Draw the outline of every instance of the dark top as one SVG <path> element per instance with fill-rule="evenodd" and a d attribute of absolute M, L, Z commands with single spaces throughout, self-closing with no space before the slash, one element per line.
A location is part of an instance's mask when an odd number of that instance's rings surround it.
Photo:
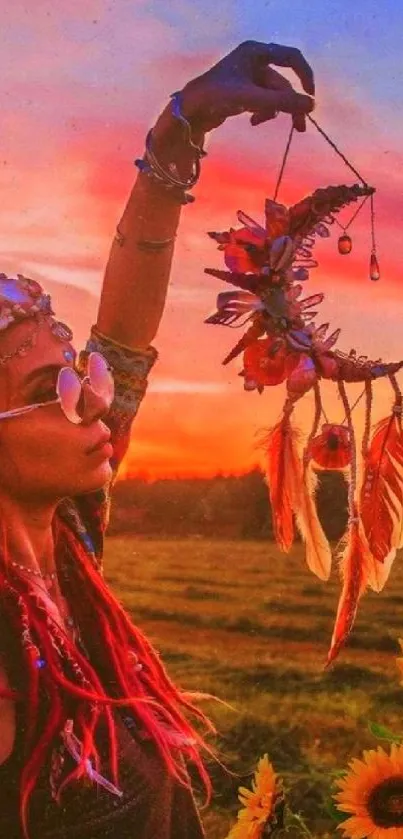
<path fill-rule="evenodd" d="M 201 839 L 204 835 L 191 792 L 170 777 L 151 741 L 141 742 L 118 717 L 116 721 L 119 746 L 119 788 L 123 793 L 121 799 L 90 782 L 77 781 L 68 786 L 62 795 L 62 805 L 56 804 L 50 793 L 48 769 L 43 770 L 30 803 L 29 833 L 31 839 Z M 7 839 L 23 839 L 23 834 L 19 822 L 19 787 L 18 778 L 21 765 L 21 727 L 17 726 L 19 733 L 11 757 L 0 766 L 0 837 Z M 98 742 L 101 757 L 106 758 L 106 737 L 103 749 L 101 736 Z M 66 769 L 73 768 L 72 758 L 66 753 Z"/>
<path fill-rule="evenodd" d="M 133 719 L 116 712 L 119 764 L 119 788 L 124 794 L 118 797 L 90 780 L 72 782 L 62 793 L 61 806 L 53 799 L 49 779 L 50 766 L 45 764 L 30 802 L 28 828 L 31 839 L 203 839 L 203 832 L 192 793 L 173 779 L 151 741 L 140 737 Z M 146 389 L 147 376 L 157 357 L 155 350 L 135 351 L 118 345 L 93 329 L 81 362 L 85 364 L 86 352 L 101 351 L 113 369 L 115 382 L 115 399 L 106 421 L 111 429 L 114 452 L 112 463 L 115 474 L 129 444 L 131 425 Z M 103 540 L 108 519 L 111 485 L 102 490 L 78 498 L 65 500 L 59 507 L 59 513 L 78 537 L 97 569 L 102 573 Z M 0 839 L 23 839 L 19 813 L 19 778 L 23 762 L 24 720 L 17 702 L 17 734 L 12 754 L 0 767 Z M 100 772 L 109 780 L 106 732 L 99 727 L 96 738 L 101 761 Z M 7 666 L 11 683 L 17 687 L 20 673 L 12 671 L 18 664 L 12 650 L 12 637 L 6 641 Z M 63 770 L 70 771 L 75 764 L 69 753 L 62 750 Z M 60 749 L 60 741 L 54 745 Z"/>

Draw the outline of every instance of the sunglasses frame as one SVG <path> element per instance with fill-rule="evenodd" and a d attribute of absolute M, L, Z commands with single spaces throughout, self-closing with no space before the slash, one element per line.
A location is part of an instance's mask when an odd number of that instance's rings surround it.
<path fill-rule="evenodd" d="M 44 402 L 35 403 L 8 411 L 4 412 L 0 412 L 0 420 L 16 417 L 23 415 L 39 408 L 57 404 L 61 404 L 61 409 L 67 420 L 73 424 L 81 424 L 82 418 L 78 422 L 74 422 L 63 410 L 61 397 L 58 395 L 57 399 Z M 64 366 L 59 371 L 56 384 L 56 391 L 59 392 L 59 384 L 61 375 L 64 370 L 68 370 L 74 373 L 80 383 L 81 391 L 80 396 L 82 395 L 83 385 L 88 382 L 96 394 L 97 392 L 92 387 L 90 377 L 87 375 L 82 378 L 80 378 L 79 374 L 75 368 Z M 92 356 L 99 356 L 106 363 L 104 356 L 98 352 L 93 352 L 88 355 L 87 363 L 89 363 Z M 114 393 L 114 388 L 112 391 L 111 405 L 112 404 Z M 112 382 L 113 386 L 113 376 L 111 374 Z"/>

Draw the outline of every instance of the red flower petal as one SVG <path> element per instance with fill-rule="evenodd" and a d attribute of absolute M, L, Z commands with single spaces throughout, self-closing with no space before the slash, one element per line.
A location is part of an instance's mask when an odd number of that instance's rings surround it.
<path fill-rule="evenodd" d="M 244 353 L 244 371 L 245 379 L 250 379 L 256 382 L 257 385 L 269 386 L 279 384 L 287 378 L 298 363 L 299 359 L 299 354 L 290 351 L 283 342 L 278 346 L 278 339 L 266 338 L 255 342 L 247 348 Z"/>

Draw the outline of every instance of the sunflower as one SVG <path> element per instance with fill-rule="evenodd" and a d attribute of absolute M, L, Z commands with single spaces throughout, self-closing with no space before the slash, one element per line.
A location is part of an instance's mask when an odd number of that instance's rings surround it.
<path fill-rule="evenodd" d="M 251 790 L 241 787 L 239 789 L 239 800 L 243 806 L 238 813 L 238 818 L 236 823 L 225 839 L 260 839 L 264 836 L 270 836 L 271 828 L 279 827 L 282 819 L 282 803 L 283 799 L 281 785 L 269 760 L 266 753 L 259 761 L 254 777 Z"/>
<path fill-rule="evenodd" d="M 403 839 L 403 746 L 392 744 L 389 755 L 380 747 L 376 750 L 371 750 L 363 752 L 363 760 L 353 759 L 346 774 L 335 782 L 340 789 L 334 796 L 337 809 L 350 816 L 338 826 L 349 839 Z"/>

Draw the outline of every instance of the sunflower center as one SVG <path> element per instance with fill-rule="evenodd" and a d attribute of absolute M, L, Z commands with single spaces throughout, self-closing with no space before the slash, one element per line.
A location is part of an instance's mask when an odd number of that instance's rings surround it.
<path fill-rule="evenodd" d="M 399 776 L 389 778 L 376 786 L 369 796 L 367 804 L 369 812 L 376 826 L 383 827 L 394 827 L 403 826 L 403 776 Z"/>

